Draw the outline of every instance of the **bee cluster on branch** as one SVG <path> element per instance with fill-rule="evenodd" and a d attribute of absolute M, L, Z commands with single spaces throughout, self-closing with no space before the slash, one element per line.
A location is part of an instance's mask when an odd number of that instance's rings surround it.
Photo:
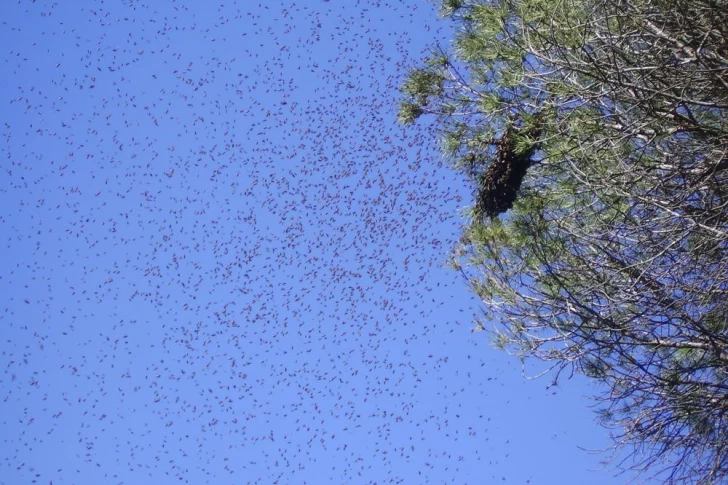
<path fill-rule="evenodd" d="M 520 134 L 518 128 L 512 126 L 506 129 L 502 137 L 493 141 L 496 146 L 496 157 L 488 164 L 487 168 L 476 176 L 477 186 L 477 191 L 475 207 L 475 216 L 477 221 L 482 223 L 486 217 L 492 219 L 512 208 L 517 198 L 523 180 L 532 162 L 531 158 L 536 149 L 536 142 L 528 150 L 522 151 L 517 150 L 515 136 L 522 135 L 534 140 L 538 140 L 541 132 L 541 128 L 535 128 L 526 133 Z"/>

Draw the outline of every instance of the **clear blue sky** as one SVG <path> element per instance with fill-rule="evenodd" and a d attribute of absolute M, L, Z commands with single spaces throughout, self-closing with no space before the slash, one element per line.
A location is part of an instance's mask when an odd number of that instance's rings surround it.
<path fill-rule="evenodd" d="M 447 44 L 450 33 L 432 5 L 418 0 L 204 2 L 114 0 L 38 1 L 5 2 L 1 13 L 0 186 L 0 484 L 172 484 L 470 483 L 602 484 L 625 481 L 599 469 L 601 457 L 579 449 L 607 447 L 607 434 L 593 422 L 587 383 L 575 377 L 554 392 L 546 380 L 524 381 L 519 362 L 491 348 L 486 333 L 472 333 L 472 317 L 479 309 L 457 274 L 443 264 L 460 231 L 460 210 L 469 203 L 470 189 L 439 157 L 435 136 L 425 124 L 407 130 L 395 124 L 397 89 L 407 71 L 436 40 Z"/>

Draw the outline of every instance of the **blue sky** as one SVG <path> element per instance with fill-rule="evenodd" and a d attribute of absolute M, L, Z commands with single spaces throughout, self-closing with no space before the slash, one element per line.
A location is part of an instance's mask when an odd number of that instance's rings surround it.
<path fill-rule="evenodd" d="M 433 42 L 449 43 L 449 24 L 438 19 L 435 7 L 422 1 L 160 2 L 79 0 L 74 2 L 20 1 L 6 4 L 0 17 L 0 42 L 3 46 L 1 87 L 0 272 L 0 484 L 333 483 L 615 483 L 612 472 L 596 472 L 605 456 L 582 451 L 608 446 L 607 433 L 593 422 L 589 384 L 578 377 L 547 390 L 548 380 L 523 380 L 519 362 L 491 348 L 486 334 L 471 332 L 478 306 L 457 274 L 443 265 L 462 225 L 461 211 L 470 201 L 470 188 L 439 157 L 436 136 L 426 122 L 406 130 L 396 124 L 397 87 Z"/>

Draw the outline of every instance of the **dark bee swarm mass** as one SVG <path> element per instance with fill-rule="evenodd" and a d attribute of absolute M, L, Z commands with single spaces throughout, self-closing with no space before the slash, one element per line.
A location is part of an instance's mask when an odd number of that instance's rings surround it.
<path fill-rule="evenodd" d="M 486 216 L 492 219 L 512 208 L 517 197 L 523 180 L 531 163 L 531 157 L 536 147 L 523 153 L 516 153 L 513 137 L 509 128 L 497 142 L 496 157 L 477 177 L 478 184 L 475 208 L 476 218 L 482 222 Z M 534 137 L 537 139 L 539 133 L 533 133 Z"/>

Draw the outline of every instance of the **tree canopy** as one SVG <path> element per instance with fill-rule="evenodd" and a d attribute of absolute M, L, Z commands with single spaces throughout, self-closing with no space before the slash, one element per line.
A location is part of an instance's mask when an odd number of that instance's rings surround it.
<path fill-rule="evenodd" d="M 498 345 L 520 356 L 549 363 L 553 380 L 576 370 L 602 383 L 599 410 L 602 423 L 614 429 L 615 448 L 629 450 L 622 466 L 656 474 L 670 482 L 709 484 L 728 481 L 728 117 L 728 4 L 721 0 L 443 0 L 440 11 L 457 25 L 452 47 L 439 46 L 411 72 L 404 85 L 399 119 L 406 124 L 432 114 L 442 134 L 442 153 L 473 182 L 473 204 L 452 261 L 484 304 L 479 326 L 492 328 Z"/>

